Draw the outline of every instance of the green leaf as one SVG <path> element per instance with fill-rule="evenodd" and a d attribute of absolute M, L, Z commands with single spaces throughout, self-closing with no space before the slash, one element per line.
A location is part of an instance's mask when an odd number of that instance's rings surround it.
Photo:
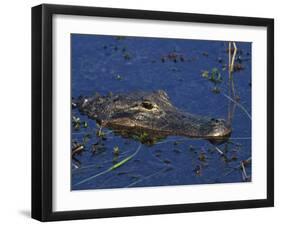
<path fill-rule="evenodd" d="M 116 169 L 117 168 L 118 168 L 127 162 L 131 159 L 132 159 L 132 156 L 130 156 L 126 158 L 112 166 L 109 170 L 111 171 Z"/>
<path fill-rule="evenodd" d="M 141 144 L 140 144 L 134 153 L 121 161 L 117 163 L 111 167 L 99 173 L 85 179 L 79 182 L 74 185 L 75 186 L 82 184 L 91 180 L 95 178 L 105 174 L 120 167 L 130 160 L 136 155 L 137 155 L 137 154 L 141 148 Z"/>
<path fill-rule="evenodd" d="M 201 76 L 204 78 L 209 78 L 209 71 L 205 70 L 203 72 L 202 70 Z"/>

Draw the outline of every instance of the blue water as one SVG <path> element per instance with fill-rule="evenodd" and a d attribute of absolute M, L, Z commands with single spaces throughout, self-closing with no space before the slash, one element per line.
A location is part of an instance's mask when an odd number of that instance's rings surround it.
<path fill-rule="evenodd" d="M 225 95 L 229 95 L 228 78 L 228 69 L 224 64 L 228 64 L 227 41 L 213 41 L 132 37 L 124 37 L 71 34 L 71 43 L 72 97 L 87 96 L 96 94 L 106 95 L 110 92 L 130 92 L 140 90 L 148 91 L 163 90 L 168 94 L 174 106 L 190 113 L 226 119 L 229 111 L 228 106 L 230 101 Z M 251 165 L 249 160 L 244 173 L 241 167 L 241 161 L 251 158 L 251 120 L 240 106 L 236 106 L 232 122 L 232 133 L 228 143 L 214 145 L 205 140 L 171 136 L 152 146 L 142 145 L 137 141 L 116 135 L 106 128 L 102 130 L 106 135 L 106 141 L 95 135 L 98 128 L 94 121 L 81 114 L 74 108 L 72 113 L 75 117 L 79 117 L 81 122 L 87 122 L 88 126 L 72 131 L 72 140 L 81 143 L 85 142 L 85 148 L 80 155 L 76 155 L 71 164 L 72 170 L 72 179 L 71 186 L 72 190 L 154 186 L 240 182 L 251 181 Z M 243 64 L 243 70 L 236 71 L 233 75 L 236 95 L 239 96 L 239 103 L 251 115 L 251 43 L 236 42 L 238 50 L 237 62 Z M 220 93 L 213 92 L 215 84 L 202 76 L 202 71 L 207 70 L 210 74 L 213 68 L 217 68 L 221 74 L 223 81 L 217 85 Z M 140 149 L 134 157 L 116 169 L 106 172 L 111 167 L 134 153 L 140 146 Z M 176 59 L 169 57 L 169 53 L 176 53 Z M 119 155 L 114 154 L 114 147 L 118 147 Z M 98 147 L 93 151 L 94 143 Z M 221 155 L 218 149 L 226 154 Z"/>

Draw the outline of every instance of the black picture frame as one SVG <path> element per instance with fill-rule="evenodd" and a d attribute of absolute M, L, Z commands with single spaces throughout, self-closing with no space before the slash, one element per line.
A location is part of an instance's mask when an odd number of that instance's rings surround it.
<path fill-rule="evenodd" d="M 107 8 L 73 6 L 43 4 L 32 8 L 32 218 L 42 221 L 71 220 L 75 219 L 98 218 L 173 213 L 203 211 L 266 207 L 274 206 L 274 19 L 230 16 L 209 15 L 169 12 L 136 10 L 127 9 Z M 56 212 L 52 210 L 52 113 L 53 110 L 52 101 L 53 96 L 52 91 L 52 17 L 56 14 L 124 18 L 144 19 L 153 20 L 190 22 L 235 25 L 259 26 L 267 28 L 267 198 L 255 200 L 216 202 L 188 204 L 172 204 L 168 205 L 102 209 L 86 210 L 79 210 Z"/>

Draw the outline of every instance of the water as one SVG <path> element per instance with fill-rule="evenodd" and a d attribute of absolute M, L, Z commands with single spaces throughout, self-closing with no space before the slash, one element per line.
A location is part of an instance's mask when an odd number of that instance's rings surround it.
<path fill-rule="evenodd" d="M 164 90 L 169 96 L 174 106 L 190 113 L 226 119 L 229 111 L 228 106 L 230 101 L 225 95 L 229 95 L 228 78 L 228 55 L 227 50 L 229 42 L 217 41 L 189 40 L 150 38 L 105 36 L 97 35 L 86 35 L 72 34 L 71 38 L 72 64 L 72 97 L 89 96 L 98 93 L 105 96 L 109 93 L 124 92 L 128 93 L 139 90 L 147 91 Z M 81 114 L 74 108 L 72 113 L 75 117 L 79 117 L 81 122 L 87 122 L 86 129 L 82 126 L 78 130 L 73 129 L 72 140 L 81 143 L 85 142 L 85 148 L 80 155 L 75 155 L 71 163 L 72 171 L 72 190 L 154 186 L 242 182 L 251 181 L 251 163 L 245 164 L 245 173 L 241 167 L 241 161 L 251 158 L 251 120 L 240 106 L 236 106 L 232 122 L 233 131 L 229 142 L 215 146 L 206 140 L 181 137 L 170 136 L 155 145 L 149 146 L 132 139 L 126 139 L 103 127 L 102 132 L 106 134 L 106 141 L 95 135 L 99 129 L 94 121 Z M 243 64 L 243 70 L 238 70 L 233 74 L 236 94 L 240 98 L 239 102 L 251 115 L 251 43 L 235 42 L 238 48 L 237 63 Z M 217 68 L 224 80 L 216 86 L 220 92 L 215 94 L 214 90 L 215 84 L 202 76 L 202 71 L 209 71 L 210 77 L 213 68 Z M 133 157 L 116 169 L 108 170 L 113 166 L 136 152 Z M 119 153 L 114 155 L 114 146 Z M 177 53 L 174 57 L 169 53 Z M 222 151 L 226 154 L 222 155 L 218 152 Z"/>

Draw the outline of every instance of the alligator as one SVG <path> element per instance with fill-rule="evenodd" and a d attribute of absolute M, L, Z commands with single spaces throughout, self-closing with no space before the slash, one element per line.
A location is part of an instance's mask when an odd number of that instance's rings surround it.
<path fill-rule="evenodd" d="M 111 94 L 104 96 L 97 95 L 88 97 L 80 97 L 75 101 L 72 102 L 72 106 L 77 107 L 81 114 L 85 114 L 90 118 L 95 120 L 102 128 L 106 127 L 126 137 L 136 137 L 145 134 L 145 139 L 141 140 L 145 143 L 153 143 L 168 136 L 183 136 L 191 138 L 199 138 L 209 140 L 210 142 L 217 143 L 225 142 L 229 137 L 231 133 L 231 126 L 225 121 L 226 120 L 192 114 L 181 110 L 173 106 L 166 92 L 161 90 L 151 92 L 137 91 L 138 92 Z"/>

